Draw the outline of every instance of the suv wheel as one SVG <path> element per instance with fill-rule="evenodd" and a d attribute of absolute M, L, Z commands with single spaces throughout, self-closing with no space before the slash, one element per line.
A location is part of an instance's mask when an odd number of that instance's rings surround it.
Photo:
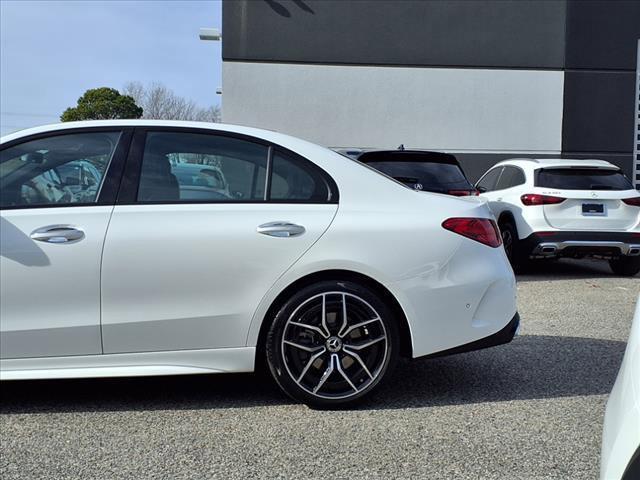
<path fill-rule="evenodd" d="M 515 225 L 510 220 L 506 220 L 499 223 L 499 227 L 505 252 L 514 271 L 518 270 L 522 264 L 520 243 Z"/>
<path fill-rule="evenodd" d="M 269 330 L 266 342 L 267 360 L 272 374 L 279 386 L 291 397 L 316 408 L 335 408 L 353 405 L 371 392 L 389 375 L 396 363 L 399 351 L 399 338 L 398 329 L 390 309 L 381 301 L 379 296 L 367 287 L 348 281 L 324 281 L 302 289 L 284 304 L 277 314 Z"/>
<path fill-rule="evenodd" d="M 634 276 L 640 272 L 640 257 L 636 256 L 632 257 L 626 256 L 621 256 L 620 258 L 613 260 L 609 260 L 610 267 L 615 275 L 626 276 Z"/>

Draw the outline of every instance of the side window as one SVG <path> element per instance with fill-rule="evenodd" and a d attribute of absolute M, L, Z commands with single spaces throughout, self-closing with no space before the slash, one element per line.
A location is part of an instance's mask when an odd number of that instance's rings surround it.
<path fill-rule="evenodd" d="M 511 183 L 513 174 L 513 167 L 505 166 L 500 176 L 499 177 L 497 182 L 494 188 L 496 190 L 501 190 L 512 187 Z"/>
<path fill-rule="evenodd" d="M 26 142 L 0 151 L 0 205 L 3 209 L 7 207 L 48 206 L 61 206 L 75 204 L 91 204 L 97 201 L 107 168 L 118 143 L 120 132 L 89 132 L 85 133 L 59 135 Z"/>
<path fill-rule="evenodd" d="M 511 166 L 505 166 L 503 171 L 501 175 L 495 188 L 497 190 L 501 190 L 514 187 L 525 183 L 525 179 L 524 174 L 519 168 Z"/>
<path fill-rule="evenodd" d="M 148 132 L 146 139 L 137 198 L 141 202 L 229 202 L 264 201 L 268 150 L 267 146 L 240 139 L 219 135 L 182 132 Z"/>
<path fill-rule="evenodd" d="M 502 169 L 503 168 L 499 167 L 493 169 L 488 172 L 477 182 L 476 187 L 480 192 L 489 192 L 495 189 L 495 186 L 499 176 Z"/>
<path fill-rule="evenodd" d="M 525 179 L 524 174 L 518 167 L 505 166 L 500 177 L 496 186 L 496 190 L 503 190 L 506 188 L 511 188 L 525 183 Z"/>
<path fill-rule="evenodd" d="M 318 170 L 304 160 L 293 157 L 276 150 L 273 156 L 272 178 L 271 182 L 269 199 L 276 201 L 296 201 L 325 202 L 330 200 L 330 191 L 328 186 L 322 175 Z"/>
<path fill-rule="evenodd" d="M 514 168 L 515 172 L 513 176 L 512 187 L 522 185 L 526 183 L 526 178 L 524 172 L 519 168 Z"/>

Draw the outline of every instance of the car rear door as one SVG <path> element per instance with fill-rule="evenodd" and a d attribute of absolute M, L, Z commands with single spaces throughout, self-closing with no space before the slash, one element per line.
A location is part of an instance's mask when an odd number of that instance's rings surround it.
<path fill-rule="evenodd" d="M 626 204 L 622 199 L 636 194 L 631 184 L 617 168 L 568 168 L 546 168 L 536 171 L 536 185 L 541 193 L 561 197 L 565 199 L 562 203 L 543 205 L 544 215 L 549 225 L 554 228 L 569 230 L 585 230 L 622 231 L 630 229 L 638 224 L 640 213 L 637 207 Z"/>
<path fill-rule="evenodd" d="M 207 130 L 168 129 L 140 130 L 136 134 L 122 189 L 110 223 L 105 245 L 102 272 L 102 334 L 105 353 L 206 349 L 244 346 L 252 316 L 261 298 L 275 282 L 328 228 L 337 210 L 337 192 L 330 178 L 307 160 L 257 139 Z M 210 182 L 211 171 L 216 172 L 216 182 Z"/>
<path fill-rule="evenodd" d="M 525 174 L 521 168 L 513 165 L 505 165 L 502 170 L 493 191 L 488 194 L 492 198 L 492 203 L 494 210 L 494 214 L 498 218 L 500 214 L 509 211 L 515 216 L 517 216 L 518 205 L 520 205 L 520 188 L 516 188 L 526 183 L 526 178 Z"/>
<path fill-rule="evenodd" d="M 499 180 L 503 167 L 499 166 L 491 169 L 484 174 L 475 185 L 475 187 L 479 192 L 480 197 L 485 198 L 488 202 L 489 207 L 494 215 L 499 215 L 500 211 L 501 192 L 495 191 L 496 185 Z"/>
<path fill-rule="evenodd" d="M 0 354 L 3 359 L 101 354 L 100 309 L 100 266 L 103 244 L 131 132 L 117 129 L 84 129 L 49 133 L 15 141 L 3 146 L 0 155 L 0 186 L 2 209 L 0 221 Z M 64 175 L 71 171 L 81 172 L 86 165 L 91 165 L 92 176 Z"/>

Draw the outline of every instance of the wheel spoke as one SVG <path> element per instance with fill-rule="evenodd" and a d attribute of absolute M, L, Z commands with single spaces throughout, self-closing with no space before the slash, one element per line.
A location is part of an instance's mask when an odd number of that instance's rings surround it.
<path fill-rule="evenodd" d="M 302 350 L 312 353 L 314 353 L 320 350 L 324 350 L 324 347 L 320 346 L 316 347 L 310 347 L 303 345 L 287 340 L 283 340 L 283 343 Z"/>
<path fill-rule="evenodd" d="M 322 347 L 321 346 L 321 351 L 320 351 L 312 356 L 308 361 L 299 377 L 298 376 L 297 382 L 300 383 L 307 372 L 313 363 L 317 359 L 326 352 L 326 348 Z"/>
<path fill-rule="evenodd" d="M 355 352 L 349 350 L 347 346 L 346 345 L 343 349 L 343 350 L 347 355 L 355 359 L 361 366 L 368 376 L 372 379 L 374 378 L 373 376 L 360 356 Z"/>
<path fill-rule="evenodd" d="M 339 337 L 342 337 L 341 333 L 344 329 L 348 327 L 347 316 L 346 299 L 346 295 L 342 293 L 342 307 L 343 321 L 338 334 Z"/>
<path fill-rule="evenodd" d="M 363 326 L 370 324 L 374 322 L 380 321 L 382 320 L 378 317 L 362 322 L 356 324 L 351 326 L 345 331 L 342 333 L 338 335 L 342 338 L 343 338 L 354 330 Z"/>
<path fill-rule="evenodd" d="M 357 392 L 358 390 L 355 386 L 351 381 L 342 368 L 340 362 L 340 360 L 337 354 L 332 354 L 332 360 L 336 359 L 335 360 L 336 368 L 338 371 L 342 376 L 349 384 L 352 388 L 353 390 Z"/>
<path fill-rule="evenodd" d="M 330 336 L 326 334 L 320 328 L 315 326 L 302 323 L 293 321 L 290 321 L 288 324 L 293 325 L 313 331 L 318 333 L 325 339 L 329 337 Z"/>
<path fill-rule="evenodd" d="M 362 350 L 371 346 L 377 343 L 386 339 L 385 335 L 382 336 L 364 343 L 359 345 L 349 345 L 348 347 L 349 349 Z"/>
<path fill-rule="evenodd" d="M 322 314 L 321 322 L 322 326 L 324 329 L 326 333 L 326 338 L 330 337 L 330 332 L 327 325 L 326 320 L 326 294 L 322 294 L 322 305 L 321 316 Z"/>
<path fill-rule="evenodd" d="M 333 362 L 334 364 L 333 354 L 330 358 L 330 360 L 329 365 L 321 377 L 318 383 L 314 389 L 313 392 L 314 394 L 321 388 L 332 373 L 333 373 L 334 367 Z"/>

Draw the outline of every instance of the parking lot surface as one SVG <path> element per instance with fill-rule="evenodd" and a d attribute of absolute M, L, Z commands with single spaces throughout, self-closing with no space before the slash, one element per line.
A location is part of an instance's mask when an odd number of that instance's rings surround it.
<path fill-rule="evenodd" d="M 401 362 L 393 379 L 368 402 L 354 411 L 315 411 L 291 402 L 266 378 L 253 374 L 209 376 L 22 382 L 2 383 L 0 406 L 0 479 L 221 478 L 402 478 L 597 479 L 604 407 L 622 358 L 640 285 L 639 278 L 612 277 L 605 263 L 564 261 L 542 266 L 518 277 L 519 309 L 523 322 L 520 336 L 506 346 L 444 358 Z"/>

